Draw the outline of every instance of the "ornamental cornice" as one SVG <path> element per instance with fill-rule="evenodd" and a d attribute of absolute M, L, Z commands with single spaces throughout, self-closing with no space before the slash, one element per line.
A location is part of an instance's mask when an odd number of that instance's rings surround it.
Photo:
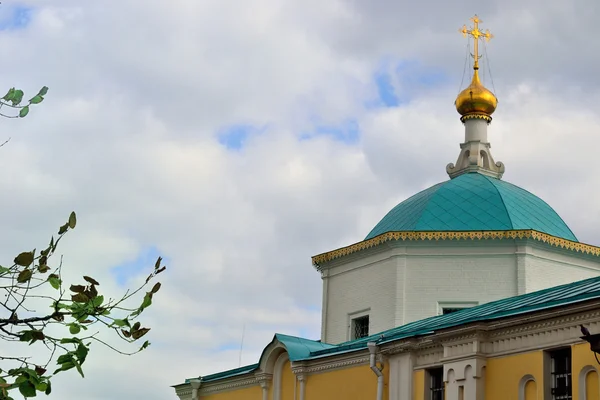
<path fill-rule="evenodd" d="M 272 382 L 273 375 L 271 374 L 260 371 L 256 373 L 255 372 L 255 377 L 262 388 L 268 388 L 270 383 Z"/>
<path fill-rule="evenodd" d="M 564 327 L 597 320 L 600 320 L 600 312 L 597 301 L 593 301 L 577 305 L 573 305 L 567 308 L 560 310 L 551 310 L 528 316 L 515 317 L 505 321 L 492 321 L 487 324 L 488 336 L 493 339 L 499 337 L 508 337 L 517 335 L 528 332 L 543 330 L 550 328 Z"/>
<path fill-rule="evenodd" d="M 187 384 L 189 385 L 181 386 L 176 388 L 176 395 L 181 398 L 189 396 L 193 395 L 192 394 L 192 390 L 191 385 Z"/>
<path fill-rule="evenodd" d="M 298 367 L 302 374 L 308 374 L 319 373 L 331 370 L 347 368 L 348 367 L 369 363 L 369 356 L 365 355 L 366 351 L 362 351 L 358 354 L 355 354 L 349 357 L 348 356 L 340 358 L 334 359 L 326 357 L 317 361 L 313 360 L 304 361 L 302 365 Z"/>
<path fill-rule="evenodd" d="M 390 241 L 425 241 L 454 240 L 503 240 L 530 239 L 547 244 L 551 246 L 594 256 L 600 256 L 600 247 L 585 244 L 568 240 L 537 231 L 533 230 L 508 230 L 506 231 L 404 231 L 388 232 L 371 239 L 356 243 L 352 245 L 328 252 L 317 255 L 312 257 L 312 262 L 314 266 L 318 266 L 324 263 L 367 249 L 371 248 Z"/>
<path fill-rule="evenodd" d="M 481 119 L 487 121 L 488 125 L 490 122 L 491 124 L 492 118 L 490 115 L 481 113 L 470 113 L 461 117 L 460 119 L 463 123 L 468 120 L 473 119 Z"/>
<path fill-rule="evenodd" d="M 213 384 L 204 382 L 198 393 L 202 394 L 206 394 L 216 392 L 224 391 L 244 387 L 248 387 L 252 386 L 259 385 L 259 380 L 255 377 L 251 377 L 245 376 L 245 377 L 233 379 L 228 381 L 215 383 Z"/>

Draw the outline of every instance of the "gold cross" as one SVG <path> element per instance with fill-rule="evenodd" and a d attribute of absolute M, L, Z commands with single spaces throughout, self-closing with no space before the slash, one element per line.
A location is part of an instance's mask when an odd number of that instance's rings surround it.
<path fill-rule="evenodd" d="M 474 27 L 468 30 L 465 24 L 459 31 L 463 34 L 464 38 L 468 35 L 472 37 L 474 41 L 474 54 L 472 55 L 474 59 L 474 68 L 475 70 L 479 69 L 478 61 L 480 57 L 478 53 L 478 45 L 479 39 L 484 39 L 488 42 L 493 36 L 488 29 L 484 32 L 479 29 L 479 24 L 481 21 L 476 14 L 471 20 L 474 24 Z"/>

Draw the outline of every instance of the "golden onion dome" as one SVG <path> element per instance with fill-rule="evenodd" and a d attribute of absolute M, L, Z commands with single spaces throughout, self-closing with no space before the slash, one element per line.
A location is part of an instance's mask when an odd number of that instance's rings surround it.
<path fill-rule="evenodd" d="M 478 69 L 475 68 L 471 84 L 458 95 L 455 104 L 457 110 L 462 116 L 461 120 L 467 119 L 470 117 L 479 117 L 491 120 L 491 115 L 495 110 L 497 106 L 497 99 L 495 95 L 481 84 L 478 73 Z"/>

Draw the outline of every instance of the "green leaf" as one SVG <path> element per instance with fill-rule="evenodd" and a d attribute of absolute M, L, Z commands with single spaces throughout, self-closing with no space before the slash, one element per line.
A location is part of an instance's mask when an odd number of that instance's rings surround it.
<path fill-rule="evenodd" d="M 73 368 L 75 365 L 73 361 L 67 361 L 69 362 L 62 363 L 60 368 L 55 371 L 54 374 L 55 374 L 61 371 L 66 371 Z"/>
<path fill-rule="evenodd" d="M 1 99 L 8 101 L 11 101 L 14 95 L 15 89 L 14 87 L 10 89 L 9 90 L 5 96 Z"/>
<path fill-rule="evenodd" d="M 82 377 L 83 378 L 85 377 L 80 364 L 77 360 L 73 360 L 73 362 L 75 365 L 75 366 Z"/>
<path fill-rule="evenodd" d="M 74 335 L 79 333 L 81 329 L 79 325 L 75 323 L 71 323 L 73 324 L 70 324 L 69 329 L 70 333 Z"/>
<path fill-rule="evenodd" d="M 146 340 L 140 348 L 140 351 L 146 349 L 150 344 L 150 342 Z"/>
<path fill-rule="evenodd" d="M 155 264 L 155 270 L 158 270 L 159 269 L 161 265 L 162 257 L 158 257 L 158 258 Z"/>
<path fill-rule="evenodd" d="M 48 87 L 44 86 L 43 86 L 38 93 L 38 96 L 44 96 L 46 95 L 48 91 Z"/>
<path fill-rule="evenodd" d="M 148 307 L 152 304 L 151 293 L 147 293 L 144 298 L 142 303 L 141 308 L 144 309 Z"/>
<path fill-rule="evenodd" d="M 37 95 L 30 99 L 30 103 L 33 104 L 38 104 L 42 102 L 44 98 L 40 95 Z"/>
<path fill-rule="evenodd" d="M 19 105 L 23 99 L 24 93 L 22 90 L 15 90 L 12 100 L 13 105 Z"/>
<path fill-rule="evenodd" d="M 61 355 L 57 359 L 57 364 L 63 364 L 72 360 L 73 356 L 69 353 Z"/>
<path fill-rule="evenodd" d="M 19 117 L 23 118 L 27 116 L 29 112 L 29 106 L 26 106 L 22 108 L 19 113 Z"/>
<path fill-rule="evenodd" d="M 32 252 L 22 252 L 14 259 L 14 263 L 20 266 L 27 267 L 33 263 L 34 259 L 34 253 Z"/>
<path fill-rule="evenodd" d="M 61 280 L 56 276 L 55 275 L 51 275 L 50 277 L 49 275 L 48 281 L 53 288 L 58 290 L 59 289 L 61 284 Z"/>
<path fill-rule="evenodd" d="M 45 382 L 41 382 L 36 385 L 35 384 L 35 389 L 39 391 L 44 392 L 47 390 L 48 386 L 49 385 Z"/>
<path fill-rule="evenodd" d="M 71 212 L 71 213 L 69 217 L 68 224 L 69 228 L 74 229 L 76 225 L 76 216 L 75 212 Z"/>
<path fill-rule="evenodd" d="M 23 342 L 30 342 L 32 339 L 33 341 L 33 336 L 32 331 L 22 331 L 24 332 L 20 332 L 19 340 Z"/>
<path fill-rule="evenodd" d="M 51 393 L 51 383 L 49 380 L 47 383 L 47 389 L 45 390 L 45 394 L 48 395 Z"/>
<path fill-rule="evenodd" d="M 3 274 L 10 271 L 10 269 L 2 266 L 0 266 L 0 274 Z"/>
<path fill-rule="evenodd" d="M 31 382 L 27 380 L 19 384 L 19 390 L 21 394 L 25 397 L 35 397 L 36 395 L 36 391 L 35 387 Z"/>
<path fill-rule="evenodd" d="M 17 282 L 19 283 L 23 283 L 27 282 L 31 279 L 32 275 L 32 270 L 28 269 L 23 269 L 19 274 L 17 278 Z"/>
<path fill-rule="evenodd" d="M 69 228 L 69 224 L 68 223 L 63 225 L 59 228 L 58 234 L 61 235 L 67 232 L 68 228 Z"/>
<path fill-rule="evenodd" d="M 96 308 L 101 306 L 104 300 L 104 297 L 101 295 L 92 299 L 92 303 L 95 308 L 96 306 Z"/>
<path fill-rule="evenodd" d="M 62 338 L 60 341 L 61 344 L 77 344 L 81 343 L 81 339 L 74 337 L 76 338 Z M 60 360 L 60 357 L 66 356 L 68 355 L 63 355 L 63 356 L 58 357 L 57 363 L 61 364 L 63 362 L 59 362 L 58 360 Z"/>
<path fill-rule="evenodd" d="M 118 327 L 129 326 L 129 324 L 127 320 L 115 319 L 112 324 Z"/>
<path fill-rule="evenodd" d="M 75 354 L 81 363 L 83 363 L 85 360 L 88 354 L 89 350 L 86 346 L 80 343 L 77 348 L 75 352 Z"/>

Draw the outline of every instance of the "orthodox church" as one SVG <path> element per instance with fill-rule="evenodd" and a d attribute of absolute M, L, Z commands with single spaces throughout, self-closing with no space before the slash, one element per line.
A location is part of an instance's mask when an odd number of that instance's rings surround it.
<path fill-rule="evenodd" d="M 600 330 L 600 247 L 580 243 L 569 227 L 547 203 L 526 190 L 502 180 L 505 166 L 493 159 L 487 134 L 498 99 L 480 82 L 478 43 L 493 36 L 479 27 L 480 21 L 475 15 L 472 28 L 463 27 L 462 33 L 474 40 L 473 73 L 470 85 L 458 95 L 455 104 L 466 132 L 456 163 L 447 164 L 448 180 L 422 191 L 393 207 L 360 243 L 314 256 L 311 261 L 323 280 L 322 328 L 320 341 L 276 334 L 255 365 L 190 379 L 173 387 L 180 400 L 300 400 L 363 399 L 389 400 L 600 399 L 599 360 L 595 351 L 600 351 Z"/>

